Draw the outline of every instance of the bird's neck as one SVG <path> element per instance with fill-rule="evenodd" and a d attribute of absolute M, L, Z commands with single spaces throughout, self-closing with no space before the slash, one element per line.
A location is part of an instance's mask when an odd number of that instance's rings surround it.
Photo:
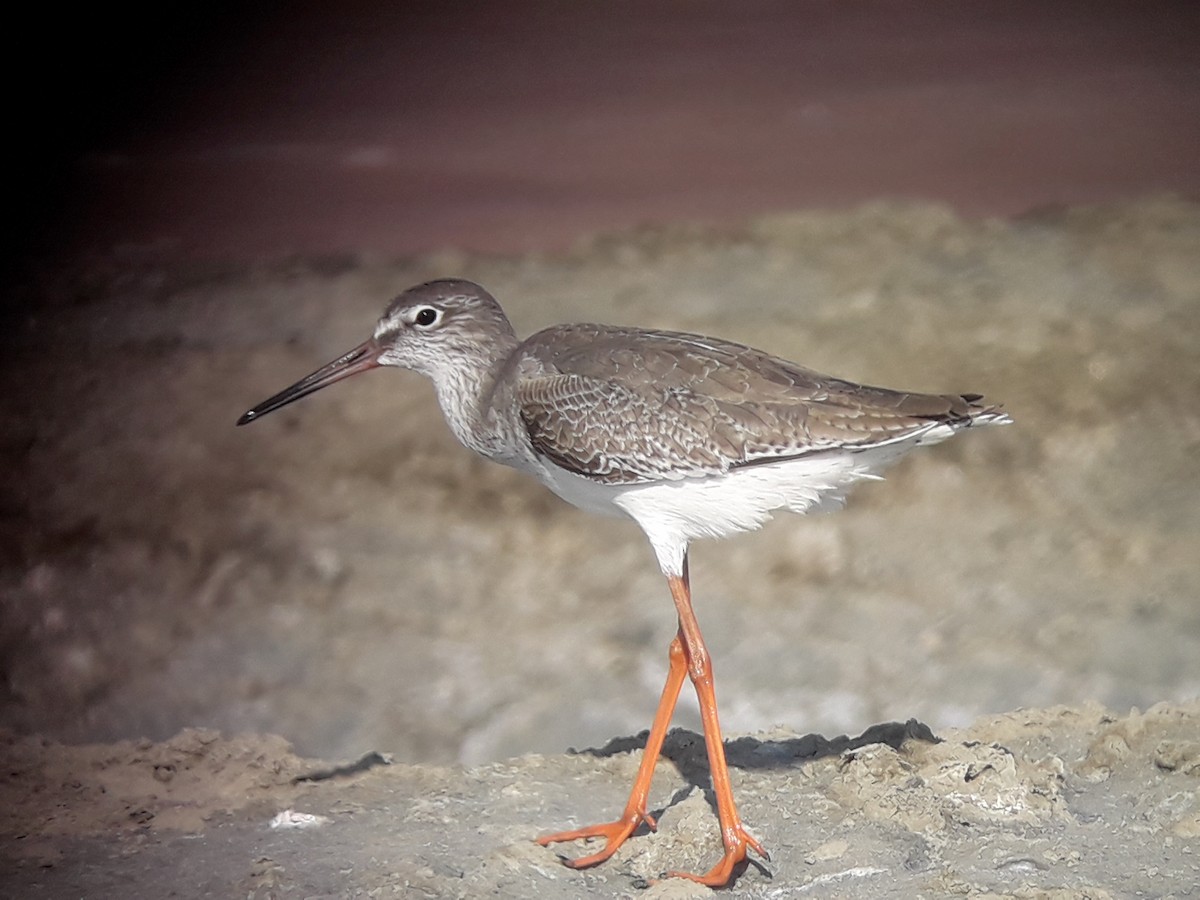
<path fill-rule="evenodd" d="M 500 413 L 494 402 L 497 385 L 502 376 L 506 361 L 519 344 L 515 336 L 510 332 L 489 343 L 485 351 L 478 347 L 470 356 L 456 360 L 456 364 L 439 367 L 436 372 L 430 373 L 438 400 L 448 425 L 455 436 L 464 446 L 486 457 L 501 460 L 510 454 L 515 436 L 511 434 L 511 420 Z"/>

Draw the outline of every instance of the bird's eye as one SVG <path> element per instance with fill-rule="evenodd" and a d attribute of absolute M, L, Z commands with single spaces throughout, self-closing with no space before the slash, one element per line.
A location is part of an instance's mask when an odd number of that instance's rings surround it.
<path fill-rule="evenodd" d="M 415 315 L 414 320 L 415 324 L 422 327 L 427 327 L 431 326 L 437 322 L 439 318 L 439 310 L 432 307 L 422 307 Z"/>

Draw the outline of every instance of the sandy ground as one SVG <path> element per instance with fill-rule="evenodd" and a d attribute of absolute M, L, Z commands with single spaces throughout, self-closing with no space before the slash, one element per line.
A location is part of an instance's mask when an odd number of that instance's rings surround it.
<path fill-rule="evenodd" d="M 380 897 L 700 898 L 713 895 L 710 889 L 659 875 L 669 867 L 706 868 L 720 842 L 704 792 L 703 739 L 689 731 L 672 732 L 656 785 L 659 831 L 634 837 L 606 865 L 577 872 L 558 865 L 557 850 L 536 846 L 534 820 L 559 823 L 610 817 L 618 800 L 617 785 L 631 778 L 638 760 L 629 743 L 567 757 L 530 756 L 468 769 L 392 764 L 342 771 L 294 756 L 279 738 L 222 738 L 214 732 L 188 729 L 168 741 L 66 747 L 39 739 L 4 740 L 5 780 L 0 786 L 5 896 Z M 1096 706 L 1027 710 L 983 719 L 936 742 L 916 724 L 879 726 L 860 738 L 831 740 L 779 730 L 730 742 L 730 756 L 743 813 L 773 854 L 772 862 L 750 865 L 726 896 L 743 898 L 814 897 L 908 898 L 965 896 L 1091 900 L 1121 897 L 1193 898 L 1200 881 L 1200 705 L 1195 702 L 1117 717 Z"/>
<path fill-rule="evenodd" d="M 851 212 L 785 214 L 718 231 L 687 226 L 596 237 L 566 254 L 495 258 L 445 253 L 390 265 L 361 259 L 239 267 L 92 266 L 39 284 L 39 301 L 6 337 L 3 358 L 3 722 L 18 735 L 5 744 L 5 842 L 12 896 L 63 896 L 168 885 L 189 897 L 237 890 L 345 897 L 379 888 L 404 896 L 620 896 L 668 866 L 705 864 L 715 840 L 694 736 L 677 735 L 654 788 L 664 827 L 591 874 L 571 875 L 526 840 L 539 831 L 614 814 L 637 762 L 627 750 L 651 718 L 673 629 L 669 598 L 642 536 L 630 525 L 584 517 L 517 474 L 473 458 L 448 435 L 427 384 L 404 373 L 377 371 L 239 430 L 231 426 L 240 411 L 362 339 L 390 294 L 423 278 L 456 273 L 489 285 L 524 333 L 559 320 L 592 319 L 689 329 L 740 339 L 849 378 L 922 390 L 980 390 L 1006 403 L 1016 422 L 919 453 L 836 515 L 776 521 L 761 533 L 693 548 L 697 610 L 713 653 L 726 730 L 758 740 L 731 746 L 747 819 L 774 852 L 770 877 L 751 867 L 733 895 L 924 896 L 1186 896 L 1196 888 L 1197 740 L 1200 507 L 1200 207 L 1163 199 L 970 222 L 939 206 L 874 204 Z M 947 740 L 892 748 L 806 740 L 912 718 Z M 300 756 L 349 761 L 379 750 L 397 763 L 353 778 L 293 785 L 312 765 L 256 732 L 282 734 Z M 265 823 L 288 806 L 333 819 L 323 830 L 279 833 Z M 699 730 L 694 706 L 682 705 L 677 724 Z M 565 747 L 620 749 L 562 756 Z"/>

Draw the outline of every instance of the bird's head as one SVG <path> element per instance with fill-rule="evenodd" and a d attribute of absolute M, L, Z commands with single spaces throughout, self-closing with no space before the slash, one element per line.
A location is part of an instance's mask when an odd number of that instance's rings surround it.
<path fill-rule="evenodd" d="M 381 366 L 393 366 L 410 369 L 428 376 L 437 382 L 454 371 L 490 366 L 515 346 L 516 339 L 510 323 L 496 300 L 479 285 L 460 279 L 442 279 L 413 286 L 396 297 L 379 320 L 370 339 L 246 412 L 236 423 L 242 425 L 349 376 Z"/>

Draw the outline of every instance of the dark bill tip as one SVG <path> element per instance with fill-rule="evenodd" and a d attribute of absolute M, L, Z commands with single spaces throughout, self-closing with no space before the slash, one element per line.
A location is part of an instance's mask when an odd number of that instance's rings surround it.
<path fill-rule="evenodd" d="M 265 415 L 327 386 L 350 376 L 379 366 L 378 358 L 381 350 L 372 338 L 326 365 L 247 411 L 237 420 L 236 425 L 241 426 L 257 420 Z"/>

